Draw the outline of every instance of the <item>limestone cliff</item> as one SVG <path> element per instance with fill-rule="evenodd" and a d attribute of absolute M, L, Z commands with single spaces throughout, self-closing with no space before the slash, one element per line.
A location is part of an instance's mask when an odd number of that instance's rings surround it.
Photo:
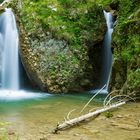
<path fill-rule="evenodd" d="M 111 82 L 113 89 L 122 89 L 122 92 L 129 94 L 133 94 L 135 96 L 140 96 L 140 7 L 140 2 L 136 0 L 118 0 L 118 16 L 115 24 L 113 38 L 113 45 L 115 54 L 113 67 L 112 78 L 112 82 Z"/>
<path fill-rule="evenodd" d="M 20 20 L 20 35 L 21 39 L 20 52 L 23 64 L 28 75 L 33 83 L 38 86 L 43 90 L 48 91 L 52 93 L 58 93 L 74 91 L 80 92 L 81 91 L 86 91 L 92 88 L 98 81 L 97 77 L 99 69 L 100 61 L 100 57 L 99 57 L 102 43 L 106 29 L 106 25 L 103 13 L 103 8 L 96 3 L 89 1 L 76 1 L 74 0 L 65 2 L 57 0 L 51 2 L 49 1 L 44 2 L 38 1 L 33 1 L 25 0 L 22 4 L 21 8 L 18 16 Z"/>

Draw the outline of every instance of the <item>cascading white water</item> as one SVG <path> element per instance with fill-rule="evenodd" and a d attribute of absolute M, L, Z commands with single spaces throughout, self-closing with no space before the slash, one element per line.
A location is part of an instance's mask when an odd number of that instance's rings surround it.
<path fill-rule="evenodd" d="M 112 56 L 113 58 L 112 54 L 111 45 L 112 39 L 113 27 L 113 23 L 112 14 L 109 12 L 104 11 L 104 15 L 106 20 L 107 27 L 107 31 L 104 39 L 104 42 L 102 50 L 102 68 L 101 77 L 101 81 L 100 79 L 101 83 L 100 85 L 102 88 L 105 84 L 106 86 L 104 90 L 108 91 L 108 89 L 110 78 L 112 67 Z"/>
<path fill-rule="evenodd" d="M 5 11 L 0 17 L 0 32 L 1 36 L 0 38 L 1 42 L 0 46 L 1 45 L 2 56 L 1 73 L 1 79 L 2 77 L 1 83 L 1 87 L 4 89 L 18 90 L 19 88 L 19 65 L 18 47 L 19 41 L 18 34 L 18 30 L 17 30 L 15 17 L 11 9 L 9 8 L 7 9 L 5 9 Z"/>
<path fill-rule="evenodd" d="M 1 83 L 0 97 L 0 101 L 6 100 L 11 101 L 27 99 L 40 98 L 48 97 L 50 95 L 46 94 L 36 93 L 32 92 L 28 92 L 21 90 L 19 90 L 20 86 L 19 81 L 20 83 L 19 70 L 19 60 L 18 47 L 19 43 L 18 30 L 17 30 L 15 17 L 11 9 L 9 8 L 7 9 L 5 9 L 5 10 L 0 17 L 0 61 L 1 59 L 0 63 Z"/>
<path fill-rule="evenodd" d="M 102 87 L 106 87 L 100 92 L 103 93 L 107 94 L 108 93 L 108 89 L 110 78 L 112 67 L 112 61 L 113 57 L 111 47 L 112 36 L 113 30 L 113 21 L 112 14 L 109 12 L 104 11 L 103 10 L 106 21 L 107 27 L 107 32 L 106 32 L 103 44 L 102 51 L 101 60 L 102 58 L 101 69 L 100 79 L 99 77 L 100 81 L 100 83 L 98 87 L 99 89 L 95 89 L 89 92 L 94 93 L 95 93 L 99 91 L 100 88 L 101 89 Z"/>

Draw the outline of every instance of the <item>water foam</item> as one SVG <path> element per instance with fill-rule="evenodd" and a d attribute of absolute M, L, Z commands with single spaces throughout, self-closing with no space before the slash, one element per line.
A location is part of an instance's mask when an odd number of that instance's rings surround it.
<path fill-rule="evenodd" d="M 52 95 L 49 94 L 47 93 L 38 93 L 27 91 L 22 90 L 18 91 L 10 90 L 0 90 L 0 100 L 11 100 L 15 101 L 16 100 L 25 100 L 29 99 L 44 98 Z"/>

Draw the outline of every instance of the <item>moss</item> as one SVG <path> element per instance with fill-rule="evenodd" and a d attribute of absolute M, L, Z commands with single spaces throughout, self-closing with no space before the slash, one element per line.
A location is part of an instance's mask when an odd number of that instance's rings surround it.
<path fill-rule="evenodd" d="M 128 74 L 128 81 L 129 87 L 131 90 L 135 89 L 139 89 L 140 87 L 140 68 L 135 69 L 137 70 L 130 70 Z"/>
<path fill-rule="evenodd" d="M 24 24 L 26 31 L 30 31 L 31 33 L 35 33 L 38 28 L 41 25 L 44 31 L 44 32 L 51 31 L 52 34 L 55 38 L 67 40 L 70 44 L 75 46 L 80 45 L 85 41 L 83 40 L 87 40 L 91 39 L 91 35 L 101 26 L 102 20 L 103 19 L 99 18 L 102 13 L 102 12 L 96 2 L 92 1 L 80 0 L 82 1 L 70 0 L 65 1 L 61 0 L 56 0 L 50 1 L 48 0 L 44 2 L 40 1 L 42 0 L 35 1 L 25 0 L 23 3 L 23 7 L 21 13 L 21 18 Z M 83 33 L 83 30 L 84 31 L 88 32 L 87 33 L 86 37 Z M 93 11 L 95 12 L 97 13 L 93 13 Z M 93 29 L 93 25 L 95 25 L 94 27 Z"/>
<path fill-rule="evenodd" d="M 47 89 L 51 92 L 65 92 L 69 90 L 82 90 L 86 87 L 88 89 L 92 86 L 93 76 L 89 74 L 92 73 L 93 75 L 93 69 L 89 60 L 88 52 L 90 45 L 91 47 L 90 43 L 94 45 L 99 42 L 102 42 L 106 29 L 106 25 L 102 9 L 102 4 L 95 1 L 89 0 L 53 0 L 49 1 L 49 0 L 44 1 L 38 0 L 24 0 L 22 3 L 22 8 L 17 8 L 19 12 L 21 22 L 25 29 L 27 37 L 29 41 L 30 46 L 25 48 L 25 46 L 21 47 L 24 51 L 23 58 L 27 63 L 25 64 L 30 74 L 34 73 L 31 79 L 34 79 L 34 77 L 38 77 L 36 81 L 37 81 L 39 86 L 44 87 L 41 89 Z M 87 79 L 87 81 L 90 81 L 90 84 L 86 85 L 82 83 L 83 79 Z M 36 60 L 32 59 L 36 56 Z M 83 87 L 80 85 L 84 85 L 85 87 Z M 18 5 L 16 2 L 14 4 Z"/>
<path fill-rule="evenodd" d="M 139 36 L 140 32 L 139 27 L 140 29 L 140 4 L 138 0 L 95 0 L 97 1 L 89 0 L 50 0 L 43 1 L 39 0 L 24 0 L 22 3 L 22 9 L 19 10 L 21 20 L 28 35 L 30 37 L 31 41 L 37 39 L 39 43 L 45 38 L 41 35 L 45 33 L 47 42 L 48 38 L 52 38 L 56 41 L 53 42 L 66 41 L 66 45 L 61 45 L 65 48 L 62 48 L 58 45 L 58 48 L 54 47 L 55 52 L 48 48 L 48 44 L 44 50 L 40 50 L 38 42 L 33 49 L 38 55 L 37 66 L 38 66 L 36 71 L 41 74 L 41 79 L 45 81 L 49 81 L 50 79 L 54 79 L 50 82 L 54 83 L 62 88 L 69 87 L 71 83 L 77 79 L 84 76 L 89 74 L 85 74 L 86 66 L 89 72 L 93 71 L 91 64 L 94 62 L 89 62 L 88 50 L 91 50 L 90 46 L 99 45 L 99 39 L 101 44 L 102 36 L 105 30 L 103 23 L 105 23 L 104 19 L 102 18 L 103 14 L 102 10 L 103 8 L 107 9 L 116 8 L 112 10 L 117 10 L 117 23 L 114 30 L 113 38 L 113 42 L 115 49 L 115 60 L 120 59 L 128 66 L 127 74 L 128 85 L 132 91 L 139 87 L 140 78 L 139 76 L 140 60 L 138 59 L 140 56 L 140 38 Z M 109 6 L 111 8 L 105 8 Z M 63 80 L 65 79 L 71 79 L 69 80 Z M 16 1 L 14 4 L 17 5 Z M 55 43 L 54 46 L 57 46 Z"/>
<path fill-rule="evenodd" d="M 119 9 L 119 15 L 117 21 L 117 25 L 115 26 L 115 30 L 113 36 L 113 41 L 115 49 L 115 55 L 116 59 L 120 57 L 126 62 L 127 62 L 127 73 L 128 89 L 132 90 L 130 91 L 136 90 L 139 88 L 140 82 L 140 74 L 139 70 L 140 66 L 139 60 L 140 54 L 140 35 L 139 37 L 140 31 L 140 11 L 139 6 L 140 8 L 140 4 L 138 1 L 134 0 L 120 0 Z"/>
<path fill-rule="evenodd" d="M 104 115 L 106 118 L 110 118 L 113 117 L 113 113 L 109 111 L 107 112 L 105 112 Z"/>

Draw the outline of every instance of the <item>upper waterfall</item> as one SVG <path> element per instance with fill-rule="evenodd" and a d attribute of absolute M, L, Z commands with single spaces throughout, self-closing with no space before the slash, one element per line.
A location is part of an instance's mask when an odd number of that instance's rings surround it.
<path fill-rule="evenodd" d="M 102 11 L 104 12 L 105 20 L 106 18 L 107 29 L 104 39 L 101 52 L 101 57 L 100 55 L 101 59 L 101 70 L 98 71 L 100 71 L 99 78 L 99 82 L 98 89 L 91 90 L 90 92 L 95 93 L 98 91 L 99 91 L 99 89 L 103 88 L 102 93 L 108 93 L 108 88 L 111 74 L 112 66 L 112 61 L 113 57 L 111 47 L 112 38 L 113 28 L 113 21 L 112 14 L 110 12 Z"/>
<path fill-rule="evenodd" d="M 4 13 L 0 16 L 0 38 L 1 44 L 0 42 L 1 54 L 2 54 L 1 59 L 2 59 L 1 66 L 1 86 L 3 89 L 7 89 L 18 90 L 19 88 L 19 59 L 18 48 L 19 42 L 18 31 L 17 29 L 15 17 L 11 9 L 10 8 L 6 8 Z"/>
<path fill-rule="evenodd" d="M 110 78 L 112 67 L 112 60 L 113 58 L 111 48 L 112 37 L 113 29 L 113 23 L 112 14 L 109 12 L 104 11 L 104 15 L 106 20 L 107 27 L 107 31 L 105 35 L 103 46 L 102 51 L 102 69 L 101 74 L 100 87 L 104 87 L 102 86 L 106 85 L 105 90 L 108 91 L 108 89 Z"/>

